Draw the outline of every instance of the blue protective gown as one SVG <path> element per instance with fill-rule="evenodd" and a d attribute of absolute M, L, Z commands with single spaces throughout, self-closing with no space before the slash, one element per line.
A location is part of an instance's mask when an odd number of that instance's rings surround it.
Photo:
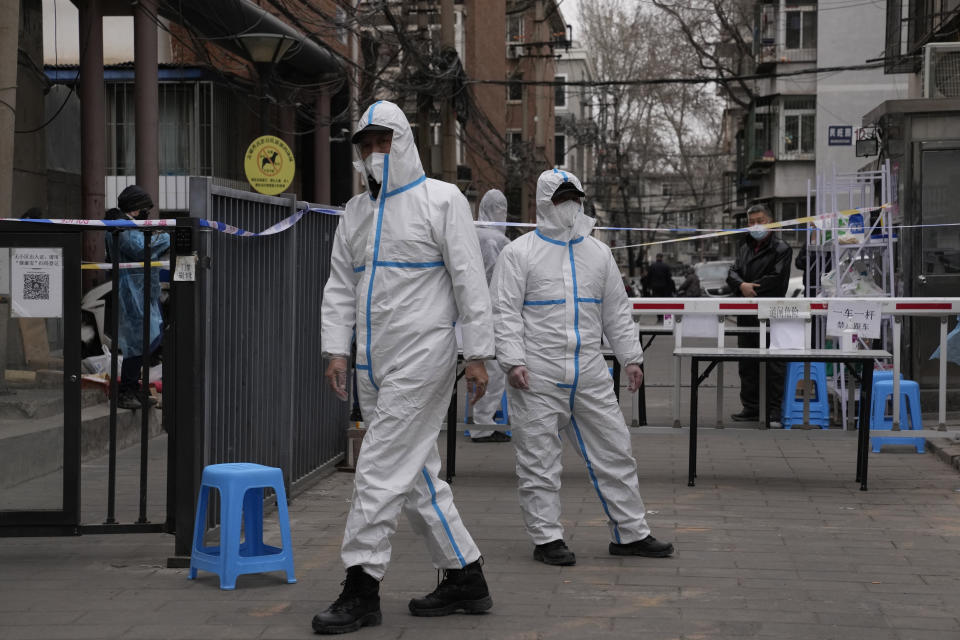
<path fill-rule="evenodd" d="M 142 356 L 143 298 L 143 271 L 139 268 L 121 270 L 118 279 L 118 298 L 120 306 L 119 329 L 119 348 L 125 357 Z M 108 234 L 105 240 L 110 257 L 117 254 L 120 262 L 143 261 L 144 247 L 144 234 L 139 231 L 120 231 L 115 249 L 113 234 Z M 160 285 L 158 268 L 152 268 L 151 273 L 150 304 L 150 338 L 151 344 L 160 335 L 161 317 L 159 303 Z M 170 247 L 169 233 L 153 233 L 150 249 L 150 260 L 155 260 Z"/>

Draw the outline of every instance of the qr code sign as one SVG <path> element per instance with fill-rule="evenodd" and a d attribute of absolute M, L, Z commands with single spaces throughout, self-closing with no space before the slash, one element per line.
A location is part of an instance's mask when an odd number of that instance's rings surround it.
<path fill-rule="evenodd" d="M 45 301 L 50 299 L 50 274 L 46 273 L 24 273 L 24 288 L 23 298 L 26 300 L 41 300 Z"/>

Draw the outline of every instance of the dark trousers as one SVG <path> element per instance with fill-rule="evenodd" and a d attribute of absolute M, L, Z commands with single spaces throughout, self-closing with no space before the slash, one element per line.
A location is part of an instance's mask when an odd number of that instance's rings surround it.
<path fill-rule="evenodd" d="M 759 363 L 755 361 L 739 361 L 738 365 L 741 385 L 740 392 L 740 397 L 744 413 L 749 414 L 759 414 Z M 769 419 L 780 421 L 785 371 L 785 362 L 767 361 L 766 366 L 766 380 L 767 408 Z M 748 348 L 759 348 L 759 333 L 738 334 L 738 346 Z M 756 317 L 740 316 L 736 319 L 738 327 L 759 327 L 759 321 Z M 769 332 L 766 339 L 769 346 Z"/>
<path fill-rule="evenodd" d="M 124 357 L 121 365 L 120 380 L 118 386 L 119 393 L 128 392 L 137 392 L 140 388 L 140 376 L 142 372 L 142 368 L 143 356 L 131 356 Z M 150 357 L 159 348 L 161 341 L 161 336 L 159 336 L 150 344 Z"/>

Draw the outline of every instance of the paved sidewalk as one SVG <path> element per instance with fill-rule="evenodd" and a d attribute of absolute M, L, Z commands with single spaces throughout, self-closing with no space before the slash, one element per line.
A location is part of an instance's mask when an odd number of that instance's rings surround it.
<path fill-rule="evenodd" d="M 555 568 L 532 561 L 532 547 L 521 528 L 515 490 L 513 449 L 511 444 L 474 444 L 461 437 L 454 489 L 459 510 L 485 555 L 485 570 L 495 603 L 490 615 L 416 619 L 407 613 L 407 600 L 430 591 L 437 581 L 422 544 L 404 521 L 394 539 L 394 561 L 382 588 L 383 625 L 347 636 L 354 638 L 502 638 L 513 640 L 548 638 L 738 639 L 751 638 L 870 639 L 960 639 L 960 473 L 928 454 L 894 452 L 870 455 L 870 492 L 860 492 L 855 481 L 855 433 L 702 428 L 698 487 L 686 487 L 687 431 L 664 428 L 633 429 L 633 450 L 640 464 L 640 483 L 655 536 L 675 542 L 677 554 L 671 559 L 614 558 L 605 553 L 609 533 L 593 489 L 576 454 L 567 450 L 563 492 L 566 539 L 579 558 L 577 567 Z M 7 539 L 0 546 L 0 639 L 160 638 L 311 638 L 310 617 L 337 596 L 343 575 L 338 552 L 353 476 L 336 472 L 299 496 L 291 506 L 298 584 L 286 585 L 280 573 L 240 577 L 235 592 L 219 591 L 217 577 L 202 571 L 197 581 L 187 581 L 186 571 L 163 568 L 173 549 L 172 536 L 157 534 Z"/>

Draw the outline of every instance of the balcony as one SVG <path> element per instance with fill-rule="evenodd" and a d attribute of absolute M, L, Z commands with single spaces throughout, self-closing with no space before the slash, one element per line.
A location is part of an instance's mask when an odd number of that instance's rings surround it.
<path fill-rule="evenodd" d="M 757 73 L 772 72 L 775 66 L 779 64 L 807 62 L 816 62 L 817 56 L 817 48 L 789 48 L 781 43 L 779 44 L 772 41 L 762 41 L 757 56 Z"/>

